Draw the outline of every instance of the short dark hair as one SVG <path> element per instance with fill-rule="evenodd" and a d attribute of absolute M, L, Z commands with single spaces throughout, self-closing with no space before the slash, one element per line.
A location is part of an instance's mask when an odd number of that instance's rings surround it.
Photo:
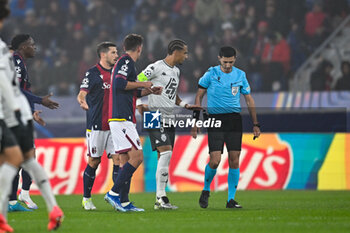
<path fill-rule="evenodd" d="M 123 44 L 125 51 L 134 51 L 138 48 L 137 47 L 142 45 L 143 43 L 143 37 L 141 35 L 135 34 L 128 34 L 124 39 L 124 40 Z"/>
<path fill-rule="evenodd" d="M 115 44 L 111 42 L 105 41 L 107 42 L 103 42 L 99 44 L 98 43 L 97 50 L 97 54 L 100 59 L 101 57 L 101 55 L 99 54 L 103 53 L 107 53 L 109 51 L 109 47 L 117 47 L 116 44 Z"/>
<path fill-rule="evenodd" d="M 8 1 L 6 0 L 0 0 L 0 20 L 2 20 L 6 18 L 10 15 L 10 10 L 8 6 Z"/>
<path fill-rule="evenodd" d="M 28 34 L 20 34 L 16 35 L 12 40 L 11 43 L 11 47 L 13 50 L 17 50 L 20 46 L 23 43 L 29 40 L 32 37 Z"/>
<path fill-rule="evenodd" d="M 221 46 L 219 53 L 219 57 L 236 57 L 236 49 L 230 46 L 223 46 L 222 48 Z"/>
<path fill-rule="evenodd" d="M 186 42 L 180 39 L 174 39 L 176 40 L 172 40 L 168 45 L 167 53 L 170 55 L 176 50 L 183 50 L 186 45 L 187 45 Z"/>

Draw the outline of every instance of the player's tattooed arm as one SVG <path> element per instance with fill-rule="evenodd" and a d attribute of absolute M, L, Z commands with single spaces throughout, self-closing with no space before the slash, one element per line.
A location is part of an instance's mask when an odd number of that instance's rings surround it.
<path fill-rule="evenodd" d="M 81 90 L 78 95 L 77 98 L 78 103 L 79 103 L 81 108 L 84 110 L 88 110 L 89 108 L 88 103 L 87 105 L 86 98 L 87 92 L 83 90 Z"/>

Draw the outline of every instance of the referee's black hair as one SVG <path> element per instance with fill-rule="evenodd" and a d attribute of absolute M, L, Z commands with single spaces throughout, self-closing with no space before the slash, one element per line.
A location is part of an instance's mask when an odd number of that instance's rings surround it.
<path fill-rule="evenodd" d="M 143 37 L 141 35 L 135 34 L 130 34 L 126 36 L 123 43 L 124 49 L 126 51 L 134 51 L 138 48 L 137 47 L 142 45 L 143 43 Z"/>
<path fill-rule="evenodd" d="M 107 53 L 109 51 L 109 47 L 117 47 L 116 44 L 115 44 L 111 42 L 105 41 L 107 42 L 100 42 L 102 43 L 98 44 L 97 49 L 97 54 L 100 59 L 101 57 L 101 55 L 99 54 L 103 53 Z"/>
<path fill-rule="evenodd" d="M 11 47 L 13 50 L 17 50 L 21 45 L 23 43 L 29 40 L 32 37 L 28 34 L 20 34 L 16 35 L 12 40 L 11 43 Z"/>
<path fill-rule="evenodd" d="M 8 6 L 8 1 L 6 0 L 0 0 L 0 20 L 2 20 L 6 18 L 10 15 L 10 10 Z"/>
<path fill-rule="evenodd" d="M 184 41 L 180 39 L 174 39 L 176 40 L 172 40 L 168 45 L 167 53 L 170 55 L 176 50 L 183 50 L 186 45 L 187 47 L 187 43 Z"/>
<path fill-rule="evenodd" d="M 219 53 L 219 57 L 236 57 L 237 51 L 236 53 L 236 49 L 230 46 L 223 46 L 222 48 L 221 46 Z"/>

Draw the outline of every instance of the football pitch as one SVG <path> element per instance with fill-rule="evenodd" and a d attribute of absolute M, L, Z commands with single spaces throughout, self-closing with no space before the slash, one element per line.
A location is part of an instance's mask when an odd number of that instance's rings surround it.
<path fill-rule="evenodd" d="M 201 209 L 198 204 L 199 193 L 169 193 L 168 196 L 172 203 L 179 206 L 179 210 L 169 211 L 153 210 L 154 198 L 154 193 L 131 194 L 131 199 L 137 207 L 145 208 L 145 213 L 122 213 L 114 211 L 111 206 L 103 200 L 103 195 L 93 195 L 93 201 L 98 209 L 94 211 L 84 211 L 81 206 L 81 196 L 75 195 L 65 195 L 57 196 L 58 202 L 65 213 L 64 222 L 57 232 L 87 233 L 132 232 L 198 232 L 202 233 L 211 232 L 305 232 L 350 232 L 350 191 L 238 191 L 237 200 L 243 207 L 243 209 L 225 209 L 225 203 L 228 192 L 211 192 L 208 209 Z M 33 200 L 38 203 L 39 209 L 32 212 L 21 212 L 9 213 L 8 220 L 17 233 L 30 233 L 47 232 L 47 214 L 43 199 L 39 196 L 33 196 Z"/>

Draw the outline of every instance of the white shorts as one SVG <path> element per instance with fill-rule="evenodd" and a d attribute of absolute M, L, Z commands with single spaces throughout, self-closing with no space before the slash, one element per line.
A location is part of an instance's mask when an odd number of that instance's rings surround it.
<path fill-rule="evenodd" d="M 132 122 L 128 121 L 110 121 L 109 124 L 112 136 L 112 138 L 115 150 L 115 153 L 125 153 L 131 150 L 132 146 L 133 147 L 138 150 L 142 150 L 141 142 L 137 131 L 135 126 Z"/>
<path fill-rule="evenodd" d="M 114 148 L 110 130 L 105 131 L 97 130 L 87 130 L 86 133 L 86 140 L 88 151 L 88 156 L 92 157 L 97 158 L 102 156 L 104 151 L 106 151 L 108 157 L 110 158 L 111 155 L 114 154 Z"/>

